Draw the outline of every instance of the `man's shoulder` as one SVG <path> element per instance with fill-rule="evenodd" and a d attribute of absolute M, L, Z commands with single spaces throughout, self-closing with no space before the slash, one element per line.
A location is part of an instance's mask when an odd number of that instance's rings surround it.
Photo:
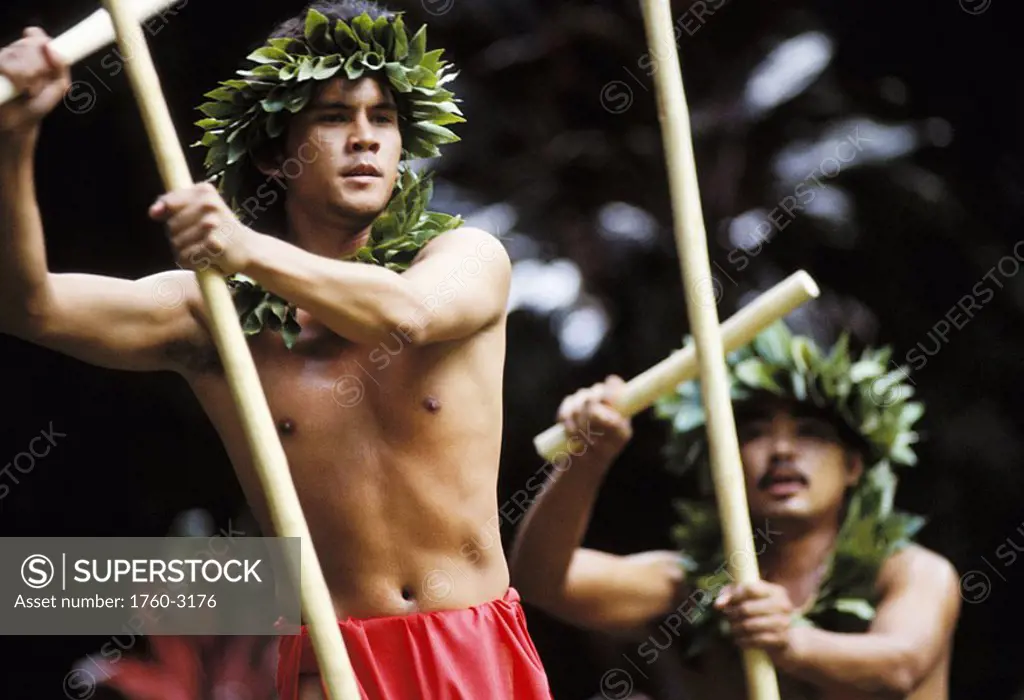
<path fill-rule="evenodd" d="M 883 593 L 898 588 L 910 587 L 917 582 L 925 583 L 937 590 L 942 590 L 948 594 L 959 595 L 959 575 L 954 565 L 946 557 L 921 545 L 912 543 L 892 555 L 884 562 L 879 575 L 879 584 Z"/>
<path fill-rule="evenodd" d="M 453 230 L 442 233 L 427 243 L 423 250 L 424 255 L 442 251 L 462 253 L 474 257 L 481 263 L 498 262 L 504 265 L 509 265 L 509 255 L 498 237 L 483 229 L 471 226 L 461 226 Z"/>

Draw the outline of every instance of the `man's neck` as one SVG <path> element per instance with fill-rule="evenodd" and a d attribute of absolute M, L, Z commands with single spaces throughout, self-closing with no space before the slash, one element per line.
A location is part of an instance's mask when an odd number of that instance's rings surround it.
<path fill-rule="evenodd" d="M 308 252 L 328 258 L 341 259 L 349 256 L 365 245 L 371 233 L 372 225 L 341 218 L 332 219 L 311 216 L 306 211 L 289 210 L 287 217 L 288 241 Z"/>
<path fill-rule="evenodd" d="M 765 548 L 759 560 L 762 578 L 787 588 L 795 605 L 801 606 L 816 592 L 830 554 L 834 551 L 838 534 L 838 523 L 829 521 L 810 525 L 784 524 L 779 532 L 771 531 L 772 538 Z M 775 523 L 771 523 L 772 529 L 779 526 Z"/>

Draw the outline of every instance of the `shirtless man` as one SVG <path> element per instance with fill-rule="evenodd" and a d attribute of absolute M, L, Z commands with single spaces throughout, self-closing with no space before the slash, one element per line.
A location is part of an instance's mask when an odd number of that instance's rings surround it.
<path fill-rule="evenodd" d="M 611 407 L 623 385 L 618 377 L 568 396 L 559 409 L 559 419 L 570 433 L 580 428 L 600 437 L 563 472 L 555 472 L 522 524 L 511 557 L 512 581 L 528 602 L 573 625 L 644 641 L 636 647 L 636 663 L 673 663 L 683 694 L 696 699 L 739 700 L 748 697 L 737 647 L 766 650 L 778 669 L 782 697 L 845 700 L 885 697 L 918 700 L 947 700 L 952 637 L 960 607 L 958 574 L 946 559 L 915 544 L 894 550 L 860 582 L 869 590 L 875 586 L 874 619 L 844 632 L 793 623 L 815 604 L 829 558 L 841 542 L 840 527 L 849 494 L 865 472 L 865 443 L 832 414 L 787 395 L 754 394 L 753 399 L 736 403 L 736 420 L 752 524 L 762 532 L 754 537 L 762 580 L 750 585 L 723 585 L 700 590 L 687 579 L 679 552 L 657 551 L 621 556 L 580 547 L 602 479 L 631 436 L 630 422 Z M 718 634 L 694 662 L 682 663 L 681 649 L 695 632 L 689 623 L 715 611 L 727 620 L 732 639 Z M 603 689 L 619 699 L 626 685 Z M 659 653 L 676 643 L 674 652 Z"/>
<path fill-rule="evenodd" d="M 242 274 L 295 305 L 302 334 L 289 350 L 281 334 L 267 330 L 250 339 L 251 348 L 364 697 L 378 699 L 469 698 L 549 698 L 548 684 L 532 642 L 500 546 L 469 552 L 480 530 L 497 515 L 497 482 L 502 422 L 502 381 L 510 262 L 500 243 L 486 232 L 462 226 L 437 235 L 419 250 L 407 271 L 342 259 L 369 243 L 373 223 L 393 198 L 410 113 L 384 72 L 367 70 L 353 80 L 345 73 L 317 79 L 307 105 L 292 116 L 280 138 L 252 160 L 253 173 L 280 180 L 283 163 L 301 158 L 300 172 L 285 172 L 284 228 L 271 235 L 246 227 L 209 183 L 161 195 L 149 213 L 165 225 L 179 265 L 192 269 L 211 262 L 226 275 Z M 34 185 L 33 156 L 43 118 L 60 102 L 70 76 L 41 29 L 29 28 L 20 40 L 0 52 L 0 70 L 24 95 L 0 110 L 0 236 L 0 331 L 100 366 L 135 371 L 174 371 L 185 378 L 220 435 L 265 535 L 274 534 L 232 400 L 209 335 L 205 307 L 192 271 L 175 270 L 136 280 L 49 272 Z M 306 632 L 281 639 L 278 690 L 283 699 L 323 697 Z M 397 33 L 395 17 L 363 1 L 316 3 L 332 29 L 366 11 Z M 306 9 L 275 34 L 302 39 Z M 408 33 L 409 59 L 432 60 Z M 181 290 L 182 303 L 168 307 L 166 290 Z"/>

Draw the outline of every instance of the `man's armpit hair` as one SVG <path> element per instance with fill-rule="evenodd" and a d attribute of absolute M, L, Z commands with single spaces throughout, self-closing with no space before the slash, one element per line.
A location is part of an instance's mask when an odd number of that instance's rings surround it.
<path fill-rule="evenodd" d="M 177 340 L 167 344 L 164 349 L 165 356 L 177 365 L 182 367 L 192 374 L 220 374 L 223 370 L 222 362 L 216 349 L 212 342 L 201 343 L 191 340 Z"/>

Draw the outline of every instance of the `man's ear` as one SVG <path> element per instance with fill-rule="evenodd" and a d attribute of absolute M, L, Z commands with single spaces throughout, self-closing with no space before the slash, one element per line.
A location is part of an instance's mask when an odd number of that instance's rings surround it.
<path fill-rule="evenodd" d="M 281 168 L 284 161 L 279 140 L 275 139 L 274 141 L 265 144 L 253 154 L 253 161 L 259 171 L 263 174 L 269 177 L 275 177 L 281 175 Z"/>
<path fill-rule="evenodd" d="M 864 464 L 862 454 L 857 450 L 847 450 L 847 485 L 853 487 L 858 483 L 864 472 Z"/>

